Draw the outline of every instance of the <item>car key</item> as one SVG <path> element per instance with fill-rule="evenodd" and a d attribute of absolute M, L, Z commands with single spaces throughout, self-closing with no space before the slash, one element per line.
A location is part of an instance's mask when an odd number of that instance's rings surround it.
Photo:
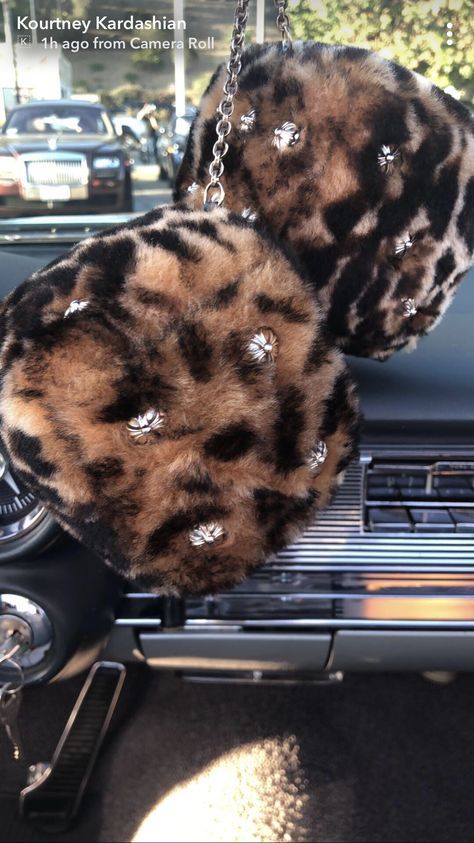
<path fill-rule="evenodd" d="M 17 722 L 18 718 L 18 714 L 21 702 L 21 688 L 13 689 L 9 683 L 0 687 L 0 722 L 4 727 L 7 735 L 13 747 L 13 759 L 19 761 L 22 757 L 23 753 L 20 735 Z"/>

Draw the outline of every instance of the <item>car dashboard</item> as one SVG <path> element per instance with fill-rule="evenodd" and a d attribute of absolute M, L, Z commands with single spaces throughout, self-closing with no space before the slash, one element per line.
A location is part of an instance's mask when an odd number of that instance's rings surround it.
<path fill-rule="evenodd" d="M 0 536 L 0 631 L 3 617 L 24 617 L 27 603 L 30 613 L 42 612 L 46 619 L 35 641 L 43 641 L 42 659 L 24 667 L 27 680 L 34 683 L 78 672 L 100 651 L 108 658 L 176 671 L 190 681 L 249 682 L 338 681 L 346 670 L 473 670 L 474 664 L 474 274 L 470 273 L 442 323 L 410 354 L 400 353 L 384 363 L 352 358 L 349 363 L 360 390 L 364 422 L 359 458 L 351 464 L 331 506 L 294 543 L 232 591 L 202 598 L 179 599 L 141 592 L 114 576 L 98 559 L 63 533 L 46 514 L 38 518 L 37 500 L 28 504 L 37 515 L 19 537 L 5 529 L 13 516 L 0 505 L 0 516 L 4 518 Z M 16 236 L 13 223 L 5 240 L 0 229 L 2 295 L 89 231 L 72 219 L 58 232 L 51 221 L 45 220 L 28 235 Z M 12 495 L 5 466 L 1 480 L 1 494 Z"/>

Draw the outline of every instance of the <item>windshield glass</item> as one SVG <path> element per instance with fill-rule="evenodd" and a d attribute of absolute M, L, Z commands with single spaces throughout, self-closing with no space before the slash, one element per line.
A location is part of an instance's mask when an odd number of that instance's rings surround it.
<path fill-rule="evenodd" d="M 97 109 L 84 107 L 53 105 L 32 105 L 12 112 L 7 121 L 4 128 L 4 133 L 12 137 L 22 134 L 61 134 L 78 135 L 85 134 L 102 135 L 110 133 L 110 127 L 106 126 L 102 113 Z"/>
<path fill-rule="evenodd" d="M 172 201 L 173 189 L 185 155 L 190 129 L 202 97 L 218 67 L 228 61 L 235 0 L 184 0 L 175 4 L 170 0 L 33 0 L 0 0 L 0 251 L 2 230 L 19 237 L 32 228 L 32 219 L 52 218 L 51 226 L 56 232 L 67 226 L 68 218 L 82 217 L 94 223 L 112 215 L 122 219 Z M 292 0 L 288 4 L 293 40 L 364 47 L 427 77 L 454 98 L 471 107 L 474 97 L 474 72 L 472 60 L 472 0 L 371 0 Z M 250 4 L 247 44 L 279 42 L 273 0 L 256 0 Z M 236 114 L 246 101 L 260 103 L 260 80 L 249 75 L 237 97 Z M 202 169 L 206 174 L 212 159 L 212 125 Z M 292 121 L 292 114 L 281 114 L 277 101 L 272 105 L 275 120 Z M 236 119 L 230 142 L 231 148 L 241 140 Z M 224 167 L 233 164 L 230 154 Z M 189 188 L 194 179 L 189 172 Z"/>

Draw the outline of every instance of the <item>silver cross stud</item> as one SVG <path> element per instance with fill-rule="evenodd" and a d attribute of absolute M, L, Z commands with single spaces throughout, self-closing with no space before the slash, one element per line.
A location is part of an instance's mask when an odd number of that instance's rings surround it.
<path fill-rule="evenodd" d="M 406 298 L 401 301 L 404 307 L 404 312 L 407 317 L 411 317 L 416 315 L 418 311 L 415 300 L 412 298 Z"/>
<path fill-rule="evenodd" d="M 205 545 L 211 545 L 224 537 L 225 533 L 224 529 L 221 524 L 214 522 L 210 522 L 197 525 L 197 526 L 189 532 L 189 541 L 193 547 L 201 547 Z"/>
<path fill-rule="evenodd" d="M 160 430 L 164 424 L 165 418 L 163 413 L 157 410 L 151 408 L 144 413 L 130 419 L 127 425 L 127 430 L 133 442 L 140 444 L 145 444 L 149 442 L 152 434 Z"/>
<path fill-rule="evenodd" d="M 326 460 L 328 453 L 328 449 L 326 443 L 320 439 L 311 451 L 307 461 L 309 467 L 311 472 L 317 473 Z"/>
<path fill-rule="evenodd" d="M 250 222 L 255 222 L 257 219 L 257 214 L 251 208 L 247 207 L 242 211 L 242 212 L 241 216 L 245 219 L 246 219 Z"/>
<path fill-rule="evenodd" d="M 300 140 L 300 132 L 296 124 L 290 121 L 286 121 L 274 130 L 273 144 L 279 151 L 285 148 L 294 146 Z"/>
<path fill-rule="evenodd" d="M 396 159 L 400 157 L 400 152 L 396 149 L 388 145 L 382 145 L 382 146 L 377 158 L 379 166 L 384 170 L 387 171 Z"/>
<path fill-rule="evenodd" d="M 409 234 L 406 234 L 403 240 L 397 242 L 395 246 L 395 256 L 403 257 L 406 253 L 414 244 L 415 240 L 413 236 Z"/>
<path fill-rule="evenodd" d="M 89 300 L 72 300 L 66 310 L 64 314 L 64 319 L 75 313 L 80 312 L 84 310 L 89 306 L 90 302 Z"/>
<path fill-rule="evenodd" d="M 248 112 L 241 116 L 240 121 L 240 131 L 243 133 L 248 133 L 254 128 L 256 120 L 256 112 L 255 108 L 251 108 Z"/>
<path fill-rule="evenodd" d="M 278 340 L 276 335 L 271 328 L 266 327 L 262 327 L 254 334 L 247 346 L 248 353 L 252 360 L 258 363 L 267 362 L 273 362 L 276 358 L 278 351 Z"/>

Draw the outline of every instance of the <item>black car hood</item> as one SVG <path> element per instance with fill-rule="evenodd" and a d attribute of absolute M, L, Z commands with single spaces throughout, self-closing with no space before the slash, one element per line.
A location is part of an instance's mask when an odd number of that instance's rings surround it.
<path fill-rule="evenodd" d="M 34 135 L 20 135 L 13 137 L 4 135 L 0 137 L 0 152 L 9 152 L 13 154 L 22 154 L 34 152 L 76 152 L 89 153 L 98 151 L 105 152 L 111 151 L 116 152 L 121 149 L 118 139 L 111 136 L 83 135 L 76 137 L 49 135 Z M 56 142 L 52 150 L 48 142 L 53 138 Z"/>

